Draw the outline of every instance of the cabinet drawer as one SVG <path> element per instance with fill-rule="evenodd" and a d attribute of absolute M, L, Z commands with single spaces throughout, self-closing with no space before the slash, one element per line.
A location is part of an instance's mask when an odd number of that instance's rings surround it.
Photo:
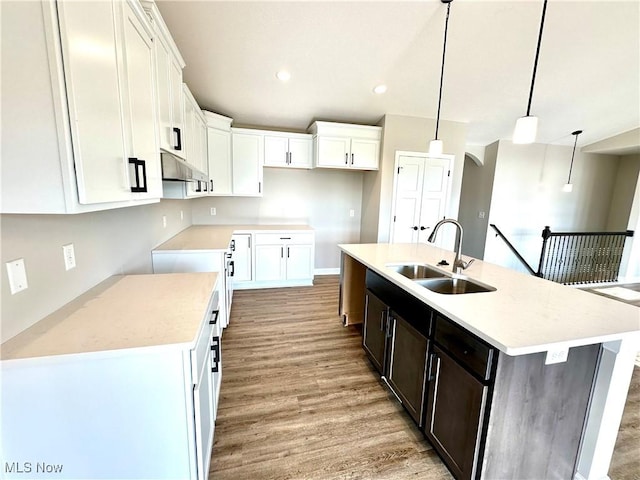
<path fill-rule="evenodd" d="M 491 375 L 492 362 L 495 355 L 494 349 L 490 346 L 470 333 L 439 314 L 436 314 L 435 330 L 434 337 L 435 342 L 442 346 L 458 361 L 466 368 L 477 375 L 484 380 L 488 380 Z"/>
<path fill-rule="evenodd" d="M 259 233 L 255 234 L 255 241 L 256 245 L 292 244 L 313 244 L 314 240 L 314 236 L 313 233 L 301 233 L 283 232 L 281 233 Z"/>

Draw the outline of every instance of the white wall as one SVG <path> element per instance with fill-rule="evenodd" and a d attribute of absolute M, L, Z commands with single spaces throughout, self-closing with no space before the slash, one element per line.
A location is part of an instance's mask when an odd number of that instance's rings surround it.
<path fill-rule="evenodd" d="M 316 238 L 315 269 L 340 268 L 340 257 L 337 245 L 341 243 L 358 243 L 360 239 L 360 225 L 363 173 L 358 171 L 323 169 L 304 170 L 273 168 L 264 168 L 264 180 L 263 197 L 212 197 L 193 200 L 193 224 L 307 224 L 314 228 Z M 216 216 L 210 216 L 210 207 L 216 207 Z M 350 216 L 350 209 L 354 209 L 354 217 Z"/>
<path fill-rule="evenodd" d="M 606 229 L 611 200 L 616 180 L 619 158 L 615 156 L 576 153 L 572 175 L 573 193 L 562 193 L 562 185 L 566 183 L 571 159 L 572 147 L 540 144 L 524 145 L 514 145 L 510 141 L 502 140 L 498 144 L 493 191 L 491 199 L 489 222 L 497 225 L 533 268 L 537 269 L 541 246 L 541 232 L 546 225 L 550 225 L 552 231 L 601 231 Z M 500 239 L 490 229 L 487 233 L 484 260 L 511 268 L 525 271 Z"/>
<path fill-rule="evenodd" d="M 191 224 L 191 201 L 163 201 L 157 204 L 75 215 L 0 215 L 0 256 L 2 265 L 1 294 L 0 339 L 4 341 L 14 336 L 110 276 L 119 274 L 140 273 L 151 273 L 151 250 Z M 4 264 L 19 258 L 24 258 L 27 272 L 28 289 L 11 296 Z M 77 267 L 65 272 L 61 247 L 69 243 L 74 243 Z M 162 227 L 162 215 L 167 216 L 167 228 Z M 184 219 L 179 219 L 182 210 Z"/>

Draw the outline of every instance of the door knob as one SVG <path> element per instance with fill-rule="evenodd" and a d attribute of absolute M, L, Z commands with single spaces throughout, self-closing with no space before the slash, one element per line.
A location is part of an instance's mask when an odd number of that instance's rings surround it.
<path fill-rule="evenodd" d="M 417 231 L 418 230 L 418 226 L 415 226 L 411 227 L 414 231 Z"/>
<path fill-rule="evenodd" d="M 427 227 L 421 226 L 420 225 L 420 230 L 423 231 L 427 229 Z"/>

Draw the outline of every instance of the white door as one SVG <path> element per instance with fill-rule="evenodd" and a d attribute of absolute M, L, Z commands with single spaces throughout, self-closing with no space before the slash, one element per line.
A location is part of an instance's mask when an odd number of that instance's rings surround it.
<path fill-rule="evenodd" d="M 162 194 L 162 183 L 160 161 L 158 150 L 156 131 L 156 116 L 153 84 L 154 80 L 153 71 L 153 42 L 129 4 L 123 2 L 124 14 L 124 26 L 126 70 L 128 106 L 127 114 L 130 136 L 128 142 L 127 156 L 130 161 L 129 166 L 133 168 L 133 176 L 130 172 L 130 184 L 140 190 L 147 190 L 136 193 L 136 198 L 160 198 Z"/>
<path fill-rule="evenodd" d="M 342 137 L 317 137 L 317 143 L 318 152 L 317 155 L 317 165 L 319 166 L 348 168 L 350 160 L 349 158 L 350 148 L 350 139 Z"/>
<path fill-rule="evenodd" d="M 264 136 L 264 166 L 280 166 L 285 167 L 288 163 L 288 141 L 287 137 L 275 136 Z"/>
<path fill-rule="evenodd" d="M 261 136 L 257 135 L 233 132 L 232 135 L 232 173 L 233 195 L 262 195 L 262 156 L 261 151 L 263 147 Z"/>
<path fill-rule="evenodd" d="M 402 243 L 425 242 L 433 227 L 438 220 L 444 218 L 451 179 L 450 168 L 452 157 L 430 158 L 423 154 L 398 154 L 396 156 L 396 169 L 394 177 L 394 194 L 390 240 L 394 243 Z"/>
<path fill-rule="evenodd" d="M 232 253 L 234 264 L 234 283 L 252 281 L 251 245 L 251 234 L 234 234 L 232 237 L 233 249 Z"/>
<path fill-rule="evenodd" d="M 313 277 L 313 258 L 312 260 L 313 249 L 311 245 L 288 245 L 286 248 L 286 276 L 287 280 L 292 280 L 307 279 Z"/>
<path fill-rule="evenodd" d="M 124 158 L 125 142 L 123 131 L 121 103 L 117 56 L 116 20 L 111 2 L 59 2 L 58 13 L 60 19 L 65 78 L 67 89 L 76 176 L 80 203 L 87 204 L 130 200 L 131 196 L 128 178 L 128 161 Z"/>
<path fill-rule="evenodd" d="M 351 155 L 350 164 L 352 168 L 367 169 L 378 169 L 378 160 L 379 142 L 375 140 L 352 139 L 351 144 Z"/>
<path fill-rule="evenodd" d="M 256 281 L 271 281 L 280 280 L 285 278 L 284 263 L 284 251 L 285 247 L 282 245 L 255 245 L 255 277 Z"/>

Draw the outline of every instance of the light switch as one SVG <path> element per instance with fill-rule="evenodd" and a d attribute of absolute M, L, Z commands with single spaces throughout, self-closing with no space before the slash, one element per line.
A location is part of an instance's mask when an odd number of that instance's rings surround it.
<path fill-rule="evenodd" d="M 22 258 L 6 263 L 10 289 L 12 295 L 28 288 L 24 259 Z"/>
<path fill-rule="evenodd" d="M 211 207 L 210 211 L 210 215 L 213 216 L 215 216 L 217 214 L 216 209 L 215 207 Z"/>

